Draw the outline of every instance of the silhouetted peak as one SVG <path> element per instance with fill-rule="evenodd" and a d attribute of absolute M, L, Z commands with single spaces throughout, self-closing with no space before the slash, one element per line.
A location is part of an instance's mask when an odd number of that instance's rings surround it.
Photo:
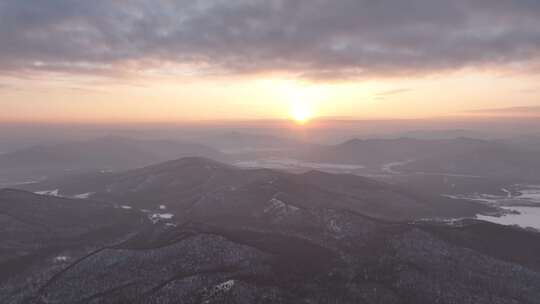
<path fill-rule="evenodd" d="M 353 146 L 362 144 L 364 141 L 364 140 L 357 138 L 353 138 L 341 144 L 343 146 Z"/>

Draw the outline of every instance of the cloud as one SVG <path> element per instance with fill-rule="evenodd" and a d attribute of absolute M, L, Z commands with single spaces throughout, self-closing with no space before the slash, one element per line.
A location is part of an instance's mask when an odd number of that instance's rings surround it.
<path fill-rule="evenodd" d="M 206 71 L 240 74 L 276 71 L 291 73 L 308 78 L 335 79 L 416 73 L 430 73 L 467 67 L 498 66 L 502 65 L 523 66 L 540 60 L 540 1 L 534 0 L 299 0 L 292 1 L 280 0 L 127 0 L 121 1 L 99 0 L 1 0 L 0 5 L 0 71 L 9 72 L 58 71 L 72 73 L 114 74 L 160 68 L 164 65 L 176 64 Z"/>
<path fill-rule="evenodd" d="M 0 83 L 0 92 L 5 91 L 23 91 L 20 87 L 16 86 L 10 84 Z"/>
<path fill-rule="evenodd" d="M 518 106 L 514 107 L 498 108 L 472 110 L 465 112 L 470 114 L 487 115 L 492 115 L 515 116 L 540 116 L 540 106 Z"/>
<path fill-rule="evenodd" d="M 401 89 L 397 89 L 380 92 L 377 94 L 376 95 L 376 96 L 381 97 L 391 96 L 403 94 L 409 92 L 413 90 L 407 88 L 403 88 Z"/>

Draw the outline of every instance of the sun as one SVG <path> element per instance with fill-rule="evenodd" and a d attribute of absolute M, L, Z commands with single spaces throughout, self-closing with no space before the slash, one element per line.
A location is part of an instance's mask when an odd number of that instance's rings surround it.
<path fill-rule="evenodd" d="M 296 103 L 292 105 L 291 112 L 291 117 L 296 123 L 300 124 L 304 124 L 308 122 L 312 117 L 313 114 L 311 109 L 304 103 Z"/>

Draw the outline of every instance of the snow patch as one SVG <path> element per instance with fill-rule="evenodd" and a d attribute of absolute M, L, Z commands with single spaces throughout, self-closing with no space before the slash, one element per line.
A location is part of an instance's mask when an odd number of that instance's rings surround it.
<path fill-rule="evenodd" d="M 404 161 L 391 162 L 386 164 L 385 164 L 381 167 L 381 171 L 382 171 L 389 174 L 399 174 L 401 173 L 394 168 L 399 167 L 410 163 L 414 161 L 415 160 L 406 160 Z"/>
<path fill-rule="evenodd" d="M 481 202 L 491 204 L 497 204 L 502 200 L 507 198 L 503 196 L 492 195 L 488 194 L 482 194 L 460 195 L 445 195 L 447 194 L 441 196 L 449 198 L 453 199 L 466 200 L 468 200 Z"/>
<path fill-rule="evenodd" d="M 233 280 L 229 280 L 222 283 L 220 283 L 213 287 L 210 293 L 214 295 L 215 294 L 221 292 L 226 292 L 232 289 L 233 288 L 235 283 L 237 283 Z"/>
<path fill-rule="evenodd" d="M 235 283 L 235 281 L 233 280 L 229 280 L 215 286 L 214 289 L 216 289 L 218 291 L 226 292 L 230 290 L 234 287 Z"/>
<path fill-rule="evenodd" d="M 514 195 L 509 189 L 505 188 L 499 189 L 506 194 L 504 195 L 498 195 L 482 194 L 474 193 L 476 194 L 458 195 L 443 195 L 443 196 L 454 199 L 463 199 L 477 201 L 492 204 L 498 205 L 521 203 L 519 202 L 530 204 L 540 204 L 540 186 L 536 185 L 513 185 L 519 190 L 519 195 Z"/>
<path fill-rule="evenodd" d="M 70 258 L 67 256 L 58 256 L 54 258 L 54 262 L 59 263 L 63 262 L 67 262 Z"/>
<path fill-rule="evenodd" d="M 88 199 L 92 194 L 93 196 L 94 192 L 87 192 L 89 193 L 85 193 L 74 195 L 73 198 L 78 199 Z"/>
<path fill-rule="evenodd" d="M 330 230 L 331 231 L 335 233 L 339 233 L 343 230 L 342 229 L 338 224 L 336 220 L 332 219 L 333 220 L 330 220 L 328 227 Z"/>
<path fill-rule="evenodd" d="M 205 300 L 201 303 L 207 304 L 208 303 L 212 303 L 212 298 L 216 297 L 218 294 L 228 292 L 233 288 L 235 284 L 235 280 L 230 280 L 223 282 L 216 285 L 211 288 L 205 290 L 204 295 Z"/>
<path fill-rule="evenodd" d="M 521 189 L 519 192 L 522 194 L 517 198 L 532 201 L 530 202 L 540 203 L 540 186 L 538 185 L 523 185 L 524 189 Z"/>
<path fill-rule="evenodd" d="M 268 202 L 268 206 L 262 211 L 266 214 L 268 214 L 272 215 L 278 219 L 280 219 L 286 216 L 294 213 L 298 211 L 299 209 L 298 207 L 291 205 L 287 204 L 280 200 L 275 198 L 273 198 L 269 201 Z"/>
<path fill-rule="evenodd" d="M 132 207 L 127 205 L 123 205 L 119 207 L 126 210 L 128 210 L 132 209 Z"/>
<path fill-rule="evenodd" d="M 56 190 L 49 190 L 39 191 L 35 192 L 35 194 L 42 195 L 54 196 L 59 197 L 59 189 L 54 189 Z"/>
<path fill-rule="evenodd" d="M 153 222 L 151 223 L 156 224 L 164 220 L 171 220 L 174 216 L 174 214 L 168 213 L 154 213 L 149 216 L 149 219 Z"/>
<path fill-rule="evenodd" d="M 512 195 L 511 191 L 507 190 L 509 189 L 503 188 L 500 190 L 508 195 L 506 196 L 509 198 L 513 197 L 512 196 Z"/>

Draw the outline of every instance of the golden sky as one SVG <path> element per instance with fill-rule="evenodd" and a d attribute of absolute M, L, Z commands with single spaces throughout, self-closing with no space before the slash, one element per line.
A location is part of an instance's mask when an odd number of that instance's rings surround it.
<path fill-rule="evenodd" d="M 468 115 L 467 111 L 522 106 L 540 106 L 540 90 L 538 77 L 483 71 L 464 71 L 438 75 L 431 75 L 414 78 L 389 78 L 366 80 L 325 82 L 263 75 L 236 77 L 161 77 L 138 79 L 90 79 L 83 77 L 54 77 L 50 75 L 33 79 L 4 79 L 5 86 L 0 89 L 0 120 L 7 121 L 82 122 L 173 122 L 199 120 L 266 119 L 290 118 L 299 107 L 313 117 L 338 117 L 351 119 L 416 118 Z"/>
<path fill-rule="evenodd" d="M 181 1 L 156 0 L 96 1 L 30 1 L 5 0 L 0 8 L 0 121 L 144 123 L 207 120 L 264 119 L 334 117 L 353 119 L 440 117 L 489 114 L 506 115 L 515 112 L 495 109 L 519 108 L 519 114 L 540 113 L 540 2 L 515 0 L 475 1 L 412 0 L 375 2 L 366 0 L 230 1 L 209 0 Z"/>

